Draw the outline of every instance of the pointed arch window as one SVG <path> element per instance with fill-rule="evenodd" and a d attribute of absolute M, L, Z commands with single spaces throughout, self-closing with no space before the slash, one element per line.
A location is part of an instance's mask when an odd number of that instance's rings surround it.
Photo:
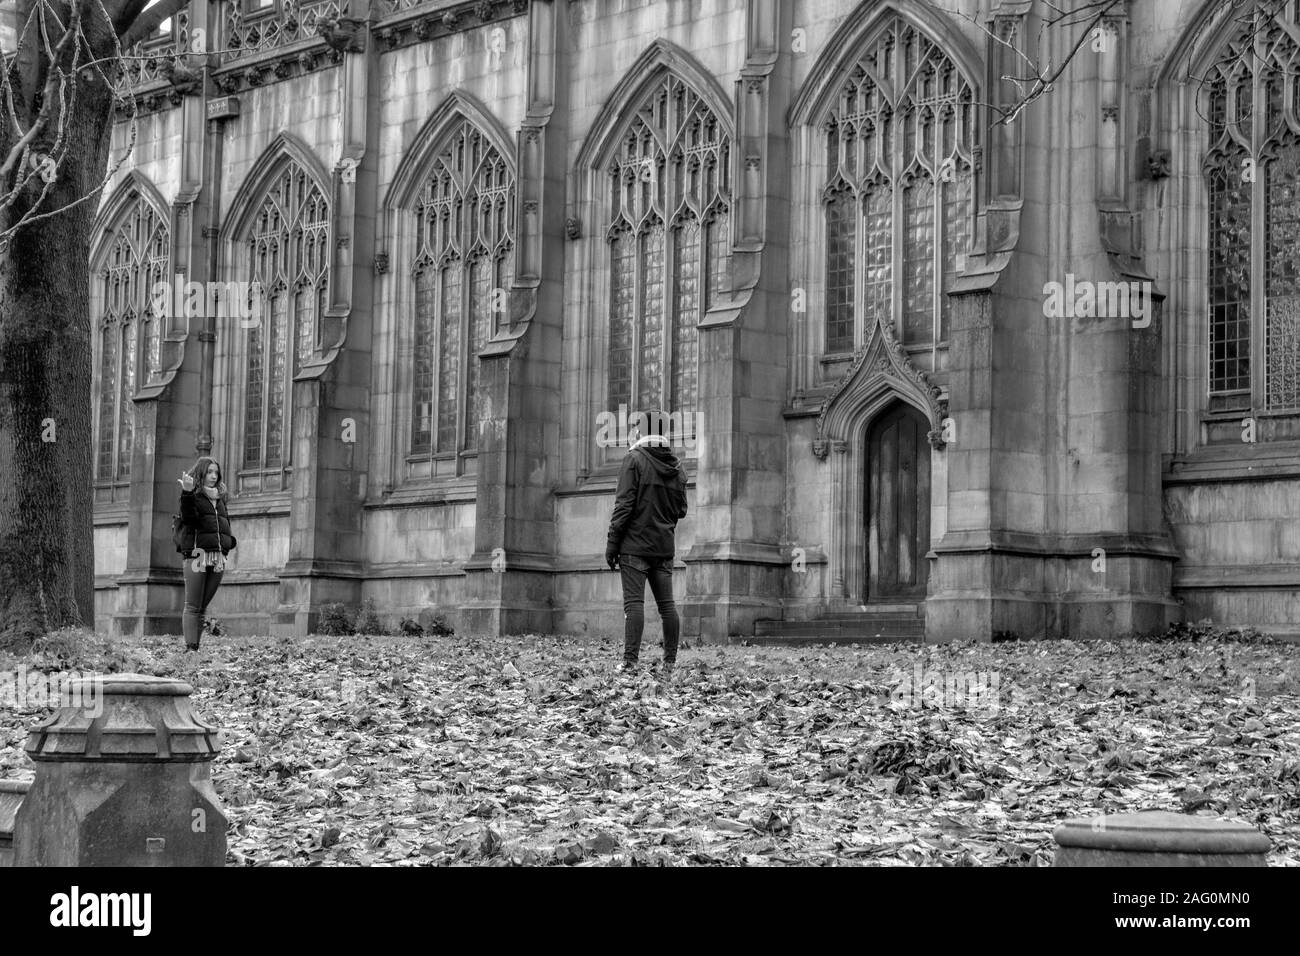
<path fill-rule="evenodd" d="M 947 339 L 947 295 L 964 260 L 973 210 L 972 152 L 975 120 L 972 88 L 951 58 L 910 23 L 895 17 L 851 67 L 824 119 L 827 177 L 822 193 L 825 227 L 826 353 L 846 353 L 864 345 L 873 322 L 886 321 L 905 345 L 935 345 Z"/>
<path fill-rule="evenodd" d="M 703 314 L 729 287 L 731 190 L 730 140 L 719 119 L 695 90 L 669 72 L 642 98 L 606 167 L 610 192 L 610 217 L 606 235 L 610 253 L 610 329 L 608 359 L 608 401 L 611 412 L 625 405 L 630 412 L 654 406 L 682 415 L 682 423 L 696 421 L 698 366 L 698 326 Z"/>
<path fill-rule="evenodd" d="M 288 159 L 271 182 L 257 207 L 245 237 L 250 281 L 262 290 L 264 298 L 258 321 L 248 329 L 245 382 L 242 461 L 244 472 L 254 473 L 240 481 L 243 490 L 279 491 L 283 486 L 283 471 L 291 464 L 291 387 L 294 376 L 318 348 L 319 327 L 327 302 L 329 208 L 324 194 L 314 177 L 299 163 Z"/>
<path fill-rule="evenodd" d="M 1208 364 L 1211 411 L 1254 409 L 1274 411 L 1300 411 L 1300 271 L 1295 250 L 1300 244 L 1300 33 L 1294 1 L 1255 11 L 1228 42 L 1204 83 L 1211 142 L 1204 166 L 1209 196 L 1208 251 L 1209 347 Z"/>
<path fill-rule="evenodd" d="M 514 240 L 514 179 L 502 154 L 475 124 L 462 119 L 448 132 L 436 154 L 415 209 L 417 238 L 412 274 L 415 289 L 414 370 L 412 381 L 411 457 L 455 459 L 476 449 L 480 412 L 478 355 L 507 315 Z"/>
<path fill-rule="evenodd" d="M 134 428 L 133 396 L 139 386 L 153 380 L 158 375 L 162 317 L 154 315 L 152 291 L 155 283 L 169 281 L 169 229 L 165 217 L 143 197 L 137 197 L 112 228 L 101 253 L 97 282 L 96 358 L 95 477 L 97 484 L 121 483 L 130 481 Z"/>

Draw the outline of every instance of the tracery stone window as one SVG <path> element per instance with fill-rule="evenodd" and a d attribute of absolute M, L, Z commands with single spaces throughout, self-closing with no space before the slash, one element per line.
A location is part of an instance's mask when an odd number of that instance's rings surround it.
<path fill-rule="evenodd" d="M 951 58 L 917 29 L 897 17 L 876 38 L 849 71 L 824 121 L 828 172 L 822 195 L 826 228 L 826 301 L 825 352 L 847 353 L 864 344 L 872 324 L 883 317 L 907 345 L 934 345 L 946 339 L 948 306 L 946 294 L 963 263 L 972 219 L 972 149 L 975 117 L 971 87 Z"/>
<path fill-rule="evenodd" d="M 240 484 L 244 490 L 281 491 L 281 471 L 291 464 L 290 435 L 291 383 L 301 366 L 316 350 L 320 318 L 325 311 L 327 290 L 329 212 L 326 198 L 312 175 L 298 162 L 288 159 L 274 178 L 259 205 L 246 235 L 250 282 L 261 291 L 263 302 L 247 333 L 243 450 L 244 472 L 262 472 L 261 482 L 251 475 Z"/>
<path fill-rule="evenodd" d="M 1208 255 L 1210 408 L 1213 412 L 1235 409 L 1300 410 L 1300 262 L 1295 251 L 1300 245 L 1300 37 L 1294 3 L 1259 11 L 1229 40 L 1205 81 L 1211 147 L 1204 162 L 1209 191 Z"/>
<path fill-rule="evenodd" d="M 97 328 L 96 344 L 98 375 L 96 401 L 95 476 L 97 483 L 124 482 L 131 478 L 131 457 L 133 441 L 133 396 L 140 382 L 154 379 L 158 373 L 162 316 L 154 314 L 152 293 L 155 283 L 169 280 L 169 230 L 166 220 L 152 204 L 138 197 L 112 230 L 100 259 Z"/>
<path fill-rule="evenodd" d="M 478 355 L 495 331 L 495 322 L 506 317 L 514 240 L 514 180 L 501 153 L 473 123 L 463 119 L 446 137 L 443 148 L 438 149 L 416 209 L 417 240 L 413 272 L 415 288 L 415 328 L 411 455 L 442 457 L 475 450 L 477 440 Z"/>
<path fill-rule="evenodd" d="M 693 437 L 687 424 L 696 422 L 699 320 L 726 288 L 730 254 L 730 140 L 716 115 L 689 85 L 669 72 L 627 112 L 633 116 L 607 165 L 610 199 L 609 225 L 606 234 L 610 249 L 610 331 L 608 357 L 608 403 L 613 412 L 622 405 L 633 411 L 656 406 L 674 414 L 681 412 L 687 440 Z"/>

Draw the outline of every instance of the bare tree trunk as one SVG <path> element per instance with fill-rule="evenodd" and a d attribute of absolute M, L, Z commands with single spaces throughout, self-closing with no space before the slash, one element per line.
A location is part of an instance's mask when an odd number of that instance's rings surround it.
<path fill-rule="evenodd" d="M 94 627 L 94 565 L 90 373 L 92 357 L 89 306 L 89 244 L 100 193 L 49 218 L 24 225 L 0 259 L 0 642 L 25 642 L 49 630 L 79 624 Z M 62 117 L 70 148 L 42 209 L 60 209 L 99 188 L 107 163 L 112 95 L 102 77 L 79 80 L 75 109 Z M 31 207 L 44 183 L 39 176 L 0 217 L 1 231 Z"/>
<path fill-rule="evenodd" d="M 0 63 L 7 83 L 0 104 L 0 237 L 13 236 L 7 246 L 0 245 L 0 643 L 25 642 L 54 628 L 94 624 L 93 460 L 90 395 L 92 347 L 89 305 L 89 257 L 93 224 L 107 170 L 118 53 L 146 37 L 188 0 L 159 0 L 146 12 L 146 0 L 16 0 L 18 51 Z M 43 165 L 55 153 L 58 163 L 33 177 L 32 162 Z M 51 216 L 23 221 L 32 212 Z"/>

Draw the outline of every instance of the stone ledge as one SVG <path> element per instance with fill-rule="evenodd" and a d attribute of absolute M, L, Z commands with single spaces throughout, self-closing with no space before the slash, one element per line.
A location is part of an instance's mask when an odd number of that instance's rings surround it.
<path fill-rule="evenodd" d="M 1300 564 L 1269 564 L 1258 565 L 1181 566 L 1174 571 L 1173 585 L 1175 589 L 1257 588 L 1292 590 L 1300 588 Z"/>
<path fill-rule="evenodd" d="M 754 564 L 780 566 L 789 566 L 788 547 L 750 542 L 729 541 L 694 545 L 686 554 L 683 559 L 688 565 L 708 562 Z"/>
<path fill-rule="evenodd" d="M 465 577 L 465 570 L 458 564 L 449 564 L 441 565 L 400 563 L 402 564 L 384 564 L 368 565 L 365 570 L 365 580 L 399 579 L 404 578 L 420 578 Z"/>
<path fill-rule="evenodd" d="M 472 503 L 476 502 L 478 496 L 477 479 L 466 481 L 462 478 L 448 479 L 448 484 L 440 486 L 435 484 L 402 487 L 381 498 L 367 500 L 361 504 L 364 510 L 394 509 Z"/>
<path fill-rule="evenodd" d="M 1044 534 L 1008 531 L 949 531 L 932 549 L 929 555 L 982 553 L 1005 554 L 1045 558 L 1091 559 L 1093 548 L 1104 548 L 1108 559 L 1123 556 L 1177 560 L 1182 556 L 1168 539 L 1160 535 L 1105 532 L 1094 534 Z"/>
<path fill-rule="evenodd" d="M 292 559 L 278 571 L 278 576 L 281 581 L 287 578 L 330 578 L 361 579 L 365 577 L 364 567 L 358 562 L 342 561 L 317 558 Z"/>
<path fill-rule="evenodd" d="M 1162 475 L 1163 485 L 1196 484 L 1220 482 L 1265 481 L 1300 477 L 1300 442 L 1278 442 L 1254 447 L 1244 444 L 1233 446 L 1200 448 L 1190 454 L 1173 458 Z"/>

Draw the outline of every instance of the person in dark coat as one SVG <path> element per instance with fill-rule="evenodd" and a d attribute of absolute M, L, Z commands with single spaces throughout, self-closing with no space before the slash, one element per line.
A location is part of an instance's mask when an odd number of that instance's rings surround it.
<path fill-rule="evenodd" d="M 607 539 L 606 560 L 611 570 L 618 569 L 621 575 L 625 621 L 624 671 L 636 669 L 644 625 L 644 593 L 648 580 L 662 620 L 664 636 L 663 655 L 664 676 L 670 678 L 678 650 L 679 619 L 671 591 L 676 525 L 687 513 L 686 474 L 665 436 L 666 415 L 656 409 L 642 414 L 646 424 L 646 436 L 640 437 L 640 428 L 635 426 L 629 436 L 631 447 L 622 464 Z"/>
<path fill-rule="evenodd" d="M 183 472 L 178 482 L 181 486 L 180 511 L 184 531 L 178 552 L 184 556 L 183 571 L 185 587 L 185 599 L 182 622 L 187 650 L 198 650 L 201 633 L 207 622 L 203 616 L 219 586 L 226 567 L 227 554 L 237 546 L 227 509 L 228 494 L 219 464 L 211 457 L 201 457 L 192 472 Z"/>

